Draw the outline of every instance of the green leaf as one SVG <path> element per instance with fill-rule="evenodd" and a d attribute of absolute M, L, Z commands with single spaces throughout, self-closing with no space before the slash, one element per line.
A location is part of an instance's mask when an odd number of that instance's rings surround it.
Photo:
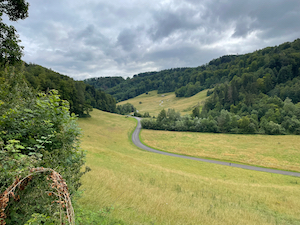
<path fill-rule="evenodd" d="M 18 149 L 25 149 L 25 147 L 21 145 L 18 145 L 18 144 L 14 146 Z"/>

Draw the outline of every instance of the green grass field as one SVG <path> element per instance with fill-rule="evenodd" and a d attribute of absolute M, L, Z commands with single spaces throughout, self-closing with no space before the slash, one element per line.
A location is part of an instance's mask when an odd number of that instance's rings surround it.
<path fill-rule="evenodd" d="M 161 94 L 157 94 L 157 91 L 152 91 L 147 94 L 143 94 L 131 99 L 124 101 L 118 103 L 118 105 L 128 103 L 130 103 L 134 105 L 140 113 L 144 114 L 145 112 L 149 112 L 151 116 L 157 116 L 162 109 L 166 109 L 171 108 L 175 109 L 176 111 L 180 111 L 182 115 L 187 113 L 191 113 L 193 109 L 197 105 L 201 107 L 204 103 L 205 99 L 207 98 L 206 94 L 208 90 L 204 90 L 191 97 L 187 98 L 176 98 L 175 93 L 173 92 Z"/>
<path fill-rule="evenodd" d="M 255 135 L 217 134 L 207 133 L 185 132 L 156 131 L 152 130 L 142 130 L 140 136 L 143 142 L 147 145 L 160 150 L 181 154 L 198 157 L 210 158 L 253 165 L 278 169 L 296 171 L 300 172 L 300 137 L 297 135 Z"/>
<path fill-rule="evenodd" d="M 82 148 L 87 150 L 87 165 L 93 170 L 83 176 L 81 188 L 84 192 L 82 198 L 77 202 L 84 208 L 97 212 L 104 208 L 113 206 L 113 210 L 107 216 L 108 220 L 120 220 L 127 224 L 300 224 L 300 178 L 252 171 L 166 156 L 147 152 L 139 149 L 133 145 L 129 138 L 136 124 L 135 119 L 94 110 L 91 118 L 79 119 L 79 124 L 83 131 Z M 274 141 L 278 142 L 275 136 Z"/>

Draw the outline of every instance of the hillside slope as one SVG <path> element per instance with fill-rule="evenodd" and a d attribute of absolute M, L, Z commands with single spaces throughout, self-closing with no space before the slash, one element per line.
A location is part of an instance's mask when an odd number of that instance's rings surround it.
<path fill-rule="evenodd" d="M 174 109 L 182 114 L 191 114 L 194 107 L 202 107 L 206 98 L 207 90 L 204 90 L 195 95 L 191 97 L 185 98 L 177 98 L 174 92 L 159 94 L 155 91 L 148 92 L 148 94 L 145 93 L 134 98 L 124 101 L 118 103 L 117 105 L 122 105 L 128 103 L 134 105 L 137 110 L 142 114 L 149 112 L 151 116 L 157 116 L 162 109 L 166 109 L 166 110 L 170 108 Z"/>
<path fill-rule="evenodd" d="M 110 95 L 104 92 L 105 91 L 98 90 L 94 87 L 81 81 L 76 81 L 72 78 L 41 66 L 34 64 L 27 64 L 26 62 L 24 67 L 19 64 L 15 65 L 14 69 L 23 73 L 25 78 L 30 86 L 34 89 L 45 92 L 49 90 L 54 89 L 58 90 L 60 96 L 63 100 L 67 100 L 70 104 L 70 112 L 74 113 L 80 116 L 88 115 L 92 108 L 96 108 L 102 110 L 110 112 L 116 112 L 116 102 L 114 98 Z"/>

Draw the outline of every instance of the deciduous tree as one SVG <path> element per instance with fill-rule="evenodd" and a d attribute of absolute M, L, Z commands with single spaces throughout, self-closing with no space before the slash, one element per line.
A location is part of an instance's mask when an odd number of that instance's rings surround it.
<path fill-rule="evenodd" d="M 28 15 L 28 10 L 29 4 L 24 0 L 2 0 L 0 3 L 0 64 L 4 64 L 8 62 L 11 64 L 13 64 L 21 59 L 23 47 L 19 46 L 20 41 L 15 29 L 13 26 L 9 26 L 2 22 L 2 17 L 5 13 L 11 21 L 16 21 L 20 19 L 25 19 Z"/>

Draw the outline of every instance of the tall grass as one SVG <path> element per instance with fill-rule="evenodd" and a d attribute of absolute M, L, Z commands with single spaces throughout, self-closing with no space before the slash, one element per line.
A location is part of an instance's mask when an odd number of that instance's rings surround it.
<path fill-rule="evenodd" d="M 155 130 L 142 130 L 140 135 L 143 142 L 147 145 L 158 149 L 175 153 L 199 157 L 204 157 L 230 161 L 278 169 L 296 171 L 300 172 L 300 136 L 296 135 L 246 135 L 205 133 L 185 132 L 153 131 Z"/>
<path fill-rule="evenodd" d="M 91 118 L 80 119 L 79 123 L 84 133 L 82 140 L 82 147 L 87 150 L 87 165 L 93 170 L 83 176 L 82 183 L 83 196 L 78 203 L 84 208 L 97 212 L 106 207 L 113 208 L 107 219 L 122 221 L 126 224 L 300 224 L 300 178 L 252 171 L 165 156 L 147 152 L 136 148 L 129 139 L 130 134 L 136 125 L 134 119 L 94 110 Z"/>

